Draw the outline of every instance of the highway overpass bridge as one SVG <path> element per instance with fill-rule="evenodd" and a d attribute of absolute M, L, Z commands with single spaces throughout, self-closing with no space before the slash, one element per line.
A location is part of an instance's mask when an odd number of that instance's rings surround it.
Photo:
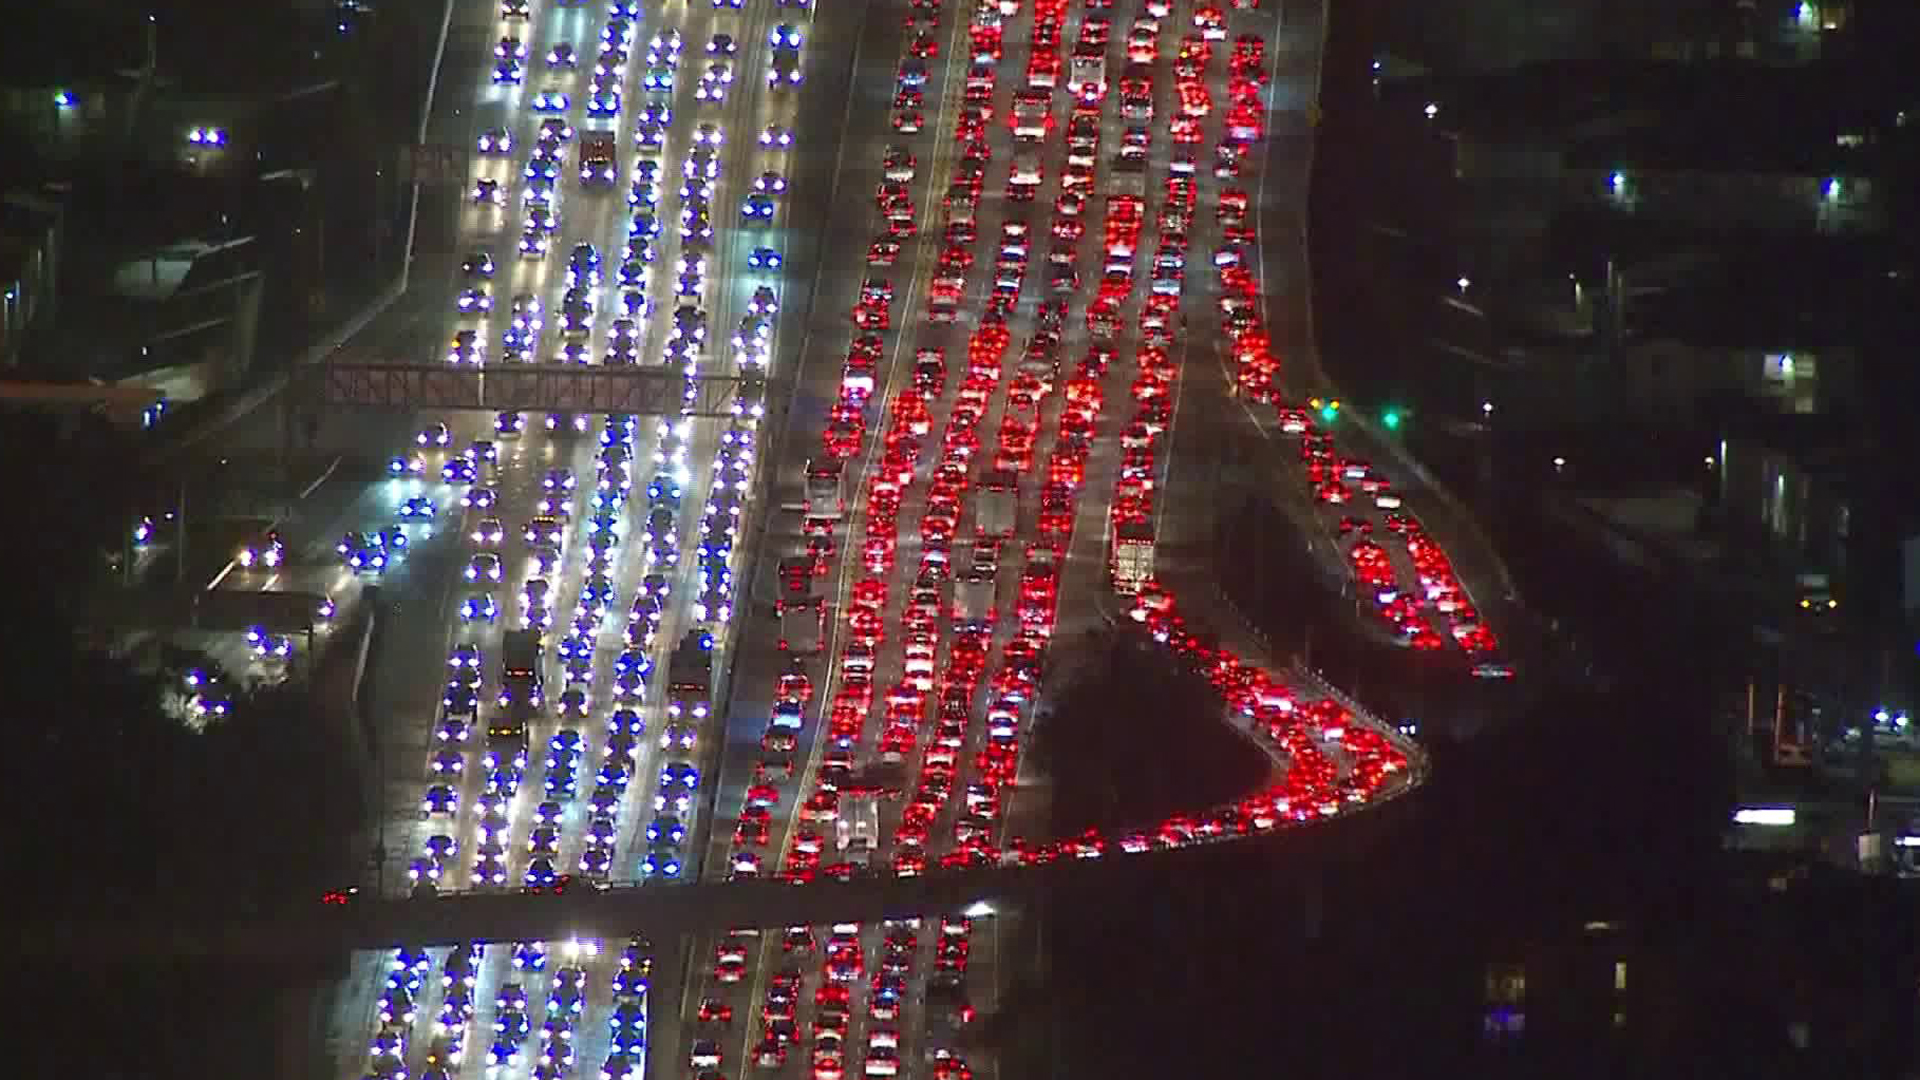
<path fill-rule="evenodd" d="M 449 945 L 465 941 L 562 940 L 577 936 L 610 940 L 643 930 L 656 940 L 742 926 L 776 927 L 960 910 L 976 905 L 1015 906 L 1061 889 L 1119 891 L 1149 872 L 1179 874 L 1203 869 L 1229 852 L 1244 855 L 1250 846 L 1273 856 L 1276 870 L 1310 881 L 1330 866 L 1359 859 L 1413 802 L 1397 798 L 1332 821 L 1224 842 L 1137 854 L 1111 852 L 1102 858 L 1061 860 L 1045 866 L 997 867 L 935 873 L 921 878 L 878 877 L 798 886 L 775 881 L 571 888 L 562 893 L 454 893 L 432 898 L 323 904 L 250 923 L 225 925 L 142 924 L 129 919 L 41 923 L 14 919 L 15 952 L 31 958 L 140 963 L 211 960 L 275 964 L 331 964 L 355 949 Z"/>

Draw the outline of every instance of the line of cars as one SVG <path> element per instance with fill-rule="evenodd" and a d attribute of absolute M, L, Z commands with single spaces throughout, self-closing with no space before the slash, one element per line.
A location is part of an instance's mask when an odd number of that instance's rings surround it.
<path fill-rule="evenodd" d="M 369 1045 L 370 1077 L 407 1077 L 406 1061 L 413 1056 L 421 1062 L 420 1080 L 455 1080 L 467 1066 L 478 1067 L 488 1078 L 522 1070 L 533 1080 L 562 1080 L 575 1075 L 579 1058 L 592 1046 L 602 1080 L 641 1080 L 646 1057 L 649 983 L 653 961 L 653 946 L 644 936 L 634 935 L 609 965 L 599 942 L 571 940 L 550 951 L 543 943 L 508 946 L 466 942 L 447 949 L 437 962 L 430 952 L 400 947 L 381 957 L 383 982 L 375 1007 L 378 1029 Z M 610 1010 L 603 1030 L 589 1022 L 592 969 L 609 968 Z M 483 981 L 483 973 L 492 959 L 511 962 L 497 986 Z M 492 991 L 487 1021 L 479 1019 L 486 992 Z M 430 1009 L 425 1004 L 437 990 L 440 1004 Z M 416 1046 L 415 1032 L 426 1031 Z M 543 1005 L 536 1022 L 535 1003 Z"/>
<path fill-rule="evenodd" d="M 1283 434 L 1297 437 L 1304 478 L 1319 502 L 1339 511 L 1338 532 L 1346 543 L 1346 557 L 1354 578 L 1371 602 L 1371 610 L 1392 627 L 1398 640 L 1417 651 L 1440 651 L 1452 643 L 1467 659 L 1474 675 L 1484 678 L 1509 678 L 1513 669 L 1500 659 L 1499 639 L 1485 623 L 1443 549 L 1427 534 L 1390 482 L 1367 459 L 1341 454 L 1332 431 L 1316 421 L 1312 407 L 1274 400 L 1278 428 Z M 1399 560 L 1404 559 L 1413 579 L 1410 587 Z M 1377 523 L 1388 537 L 1377 537 L 1374 510 L 1379 512 Z"/>

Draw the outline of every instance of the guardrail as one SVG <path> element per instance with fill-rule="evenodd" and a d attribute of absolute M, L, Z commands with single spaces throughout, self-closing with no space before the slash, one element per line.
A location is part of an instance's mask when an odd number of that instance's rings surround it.
<path fill-rule="evenodd" d="M 453 0 L 444 0 L 442 18 L 414 144 L 418 146 L 426 143 L 436 95 L 439 74 L 444 61 L 455 4 Z M 397 286 L 398 292 L 404 292 L 410 283 L 410 272 L 418 220 L 421 185 L 416 179 L 411 185 L 406 241 Z"/>

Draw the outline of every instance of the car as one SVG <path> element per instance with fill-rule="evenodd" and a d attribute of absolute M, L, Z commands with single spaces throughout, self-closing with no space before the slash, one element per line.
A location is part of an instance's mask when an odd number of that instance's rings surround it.
<path fill-rule="evenodd" d="M 622 96 L 618 88 L 608 87 L 594 91 L 589 97 L 586 106 L 587 115 L 594 117 L 612 117 L 617 115 L 622 105 Z M 609 181 L 613 179 L 610 170 L 602 179 Z M 586 178 L 585 166 L 583 163 L 583 179 Z"/>
<path fill-rule="evenodd" d="M 547 53 L 545 61 L 549 68 L 571 69 L 575 67 L 578 59 L 574 46 L 567 42 L 561 42 L 554 45 Z"/>
<path fill-rule="evenodd" d="M 697 83 L 695 93 L 696 101 L 725 101 L 728 88 L 733 81 L 733 72 L 731 66 L 724 62 L 715 62 L 708 65 Z"/>
<path fill-rule="evenodd" d="M 774 200 L 767 194 L 755 191 L 744 200 L 741 212 L 742 218 L 747 221 L 771 222 L 775 211 Z"/>
<path fill-rule="evenodd" d="M 535 94 L 530 104 L 531 110 L 541 113 L 564 113 L 571 108 L 571 99 L 565 92 L 555 89 L 546 89 Z"/>
<path fill-rule="evenodd" d="M 506 128 L 494 127 L 483 131 L 477 140 L 477 149 L 480 154 L 494 156 L 505 156 L 513 153 L 514 143 L 511 133 Z"/>
<path fill-rule="evenodd" d="M 463 574 L 467 581 L 486 581 L 499 582 L 504 578 L 500 557 L 491 553 L 477 553 L 470 558 Z"/>
<path fill-rule="evenodd" d="M 663 33 L 657 33 L 650 40 L 647 52 L 648 64 L 678 64 L 683 48 L 684 42 L 680 32 L 676 29 L 671 29 Z"/>
<path fill-rule="evenodd" d="M 508 86 L 517 86 L 523 84 L 525 73 L 525 67 L 522 61 L 515 59 L 499 59 L 494 65 L 491 76 L 492 82 L 497 85 Z"/>
<path fill-rule="evenodd" d="M 768 124 L 762 130 L 759 137 L 760 144 L 764 147 L 785 149 L 793 144 L 793 134 L 791 129 L 777 124 Z"/>
<path fill-rule="evenodd" d="M 773 194 L 784 193 L 787 187 L 787 180 L 783 174 L 774 170 L 766 170 L 755 179 L 754 187 L 756 191 Z"/>
<path fill-rule="evenodd" d="M 748 264 L 750 268 L 773 270 L 779 269 L 783 264 L 782 255 L 772 247 L 754 247 L 750 252 L 748 258 Z"/>
<path fill-rule="evenodd" d="M 645 877 L 678 878 L 684 868 L 680 852 L 667 848 L 656 847 L 649 849 L 640 866 L 640 873 Z"/>
<path fill-rule="evenodd" d="M 506 203 L 506 192 L 497 179 L 489 178 L 481 178 L 475 182 L 470 195 L 471 202 L 476 206 L 504 207 Z"/>

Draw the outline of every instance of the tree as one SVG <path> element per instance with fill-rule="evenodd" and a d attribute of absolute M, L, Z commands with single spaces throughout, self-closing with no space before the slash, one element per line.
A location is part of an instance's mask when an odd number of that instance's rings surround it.
<path fill-rule="evenodd" d="M 1107 829 L 1144 826 L 1177 812 L 1197 810 L 1233 799 L 1256 787 L 1267 772 L 1263 755 L 1225 725 L 1222 701 L 1205 679 L 1181 667 L 1167 652 L 1130 627 L 1106 633 L 1088 648 L 1088 658 L 1037 724 L 1030 751 L 1034 765 L 1053 780 L 1052 835 L 1072 836 L 1092 826 Z"/>
<path fill-rule="evenodd" d="M 0 780 L 10 832 L 15 918 L 25 923 L 129 914 L 148 922 L 176 917 L 213 922 L 307 901 L 342 878 L 341 849 L 331 838 L 353 834 L 364 806 L 355 762 L 338 725 L 319 715 L 303 692 L 277 689 L 238 698 L 229 717 L 197 732 L 161 709 L 163 676 L 136 670 L 119 658 L 87 648 L 76 633 L 84 590 L 129 523 L 124 512 L 140 445 L 86 419 L 21 415 L 0 426 L 22 523 L 0 532 L 8 565 L 17 568 L 0 598 L 8 623 L 8 692 L 0 697 L 0 722 L 13 738 Z M 187 1077 L 257 1070 L 283 1026 L 274 990 L 305 975 L 204 964 L 149 968 L 133 962 L 107 970 L 31 962 L 19 980 L 45 1008 L 23 1071 L 49 1071 L 78 1050 L 99 1061 L 138 1061 L 143 1075 Z"/>

